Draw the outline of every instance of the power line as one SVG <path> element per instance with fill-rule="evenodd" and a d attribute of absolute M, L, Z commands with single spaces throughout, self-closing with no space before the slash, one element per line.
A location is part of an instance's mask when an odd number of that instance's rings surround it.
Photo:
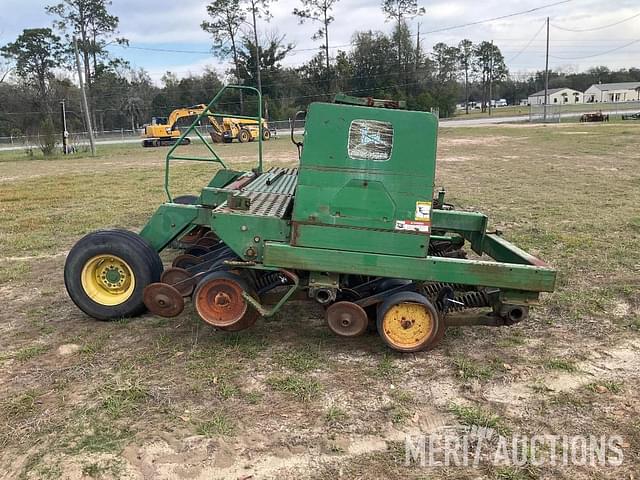
<path fill-rule="evenodd" d="M 640 42 L 640 38 L 630 42 L 624 45 L 602 52 L 595 54 L 576 57 L 565 57 L 551 56 L 551 58 L 562 60 L 579 60 L 597 57 L 618 51 L 637 43 Z"/>
<path fill-rule="evenodd" d="M 621 24 L 635 18 L 640 17 L 640 13 L 638 13 L 619 21 L 609 24 L 597 27 L 590 28 L 584 29 L 571 29 L 559 26 L 552 24 L 553 27 L 559 30 L 570 32 L 579 33 L 595 31 L 604 29 Z"/>
<path fill-rule="evenodd" d="M 506 63 L 510 63 L 517 58 L 525 51 L 527 50 L 538 36 L 545 26 L 546 22 L 546 19 L 542 24 L 539 29 L 525 46 L 523 49 L 522 49 L 515 55 L 506 61 Z"/>
<path fill-rule="evenodd" d="M 472 26 L 513 17 L 527 14 L 571 2 L 573 0 L 563 0 L 557 2 L 536 7 L 530 9 L 517 12 L 487 19 L 477 21 L 443 28 L 429 31 L 425 32 L 420 35 L 425 35 L 433 33 L 438 33 L 455 29 L 466 28 L 464 27 Z"/>
<path fill-rule="evenodd" d="M 545 9 L 571 2 L 572 0 L 562 0 L 556 2 L 508 14 L 498 16 L 476 21 L 440 28 L 420 33 L 421 37 L 431 34 L 444 32 L 459 29 L 514 17 L 528 14 Z M 145 47 L 127 45 L 115 44 L 115 46 L 126 49 L 132 49 L 165 53 L 179 53 L 196 54 L 211 55 L 212 51 L 174 49 L 165 48 Z M 330 45 L 329 49 L 344 48 L 354 46 L 353 42 L 339 45 Z M 307 48 L 293 49 L 289 52 L 302 52 L 319 50 L 319 47 Z M 411 37 L 414 37 L 418 34 L 412 34 Z"/>

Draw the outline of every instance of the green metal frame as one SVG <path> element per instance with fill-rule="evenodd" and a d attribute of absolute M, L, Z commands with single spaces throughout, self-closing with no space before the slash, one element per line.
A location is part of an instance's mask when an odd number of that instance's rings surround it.
<path fill-rule="evenodd" d="M 169 186 L 170 180 L 170 161 L 175 160 L 198 161 L 219 163 L 224 169 L 228 168 L 224 162 L 202 135 L 196 128 L 202 119 L 205 118 L 225 115 L 220 113 L 215 113 L 213 108 L 225 92 L 229 90 L 241 90 L 252 92 L 256 94 L 258 98 L 258 117 L 233 115 L 234 118 L 257 121 L 259 126 L 258 151 L 258 164 L 255 171 L 259 174 L 263 171 L 263 150 L 262 139 L 263 135 L 262 112 L 262 95 L 256 88 L 248 86 L 232 85 L 225 85 L 209 103 L 204 111 L 196 117 L 192 123 L 180 136 L 174 145 L 173 144 L 166 155 L 165 168 L 164 189 L 169 202 L 173 203 L 173 198 L 170 192 Z M 181 146 L 182 142 L 191 132 L 195 132 L 213 157 L 199 157 L 175 155 L 174 153 L 177 148 Z"/>
<path fill-rule="evenodd" d="M 252 172 L 231 171 L 195 127 L 202 118 L 213 115 L 214 107 L 226 90 L 235 89 L 254 92 L 259 98 L 258 117 L 235 116 L 259 122 L 257 176 L 263 173 L 262 126 L 262 96 L 254 87 L 226 86 L 220 91 L 168 152 L 165 167 L 165 191 L 170 202 L 161 205 L 140 234 L 158 251 L 196 225 L 208 225 L 241 259 L 233 265 L 239 268 L 276 271 L 291 274 L 290 270 L 310 272 L 309 283 L 320 273 L 328 273 L 336 277 L 341 274 L 355 274 L 478 286 L 492 288 L 496 304 L 528 305 L 537 303 L 540 292 L 554 291 L 557 272 L 540 260 L 495 234 L 487 233 L 488 217 L 479 213 L 432 209 L 431 214 L 431 232 L 397 232 L 393 227 L 395 221 L 412 218 L 417 201 L 432 201 L 435 170 L 435 139 L 437 135 L 437 118 L 425 113 L 342 105 L 312 104 L 307 125 L 314 135 L 305 134 L 305 142 L 290 219 L 252 213 L 231 203 L 229 183 Z M 345 133 L 355 119 L 373 119 L 392 123 L 396 140 L 388 161 L 366 161 L 349 158 Z M 219 163 L 223 167 L 202 191 L 199 205 L 173 204 L 169 186 L 169 169 L 171 160 L 207 161 Z M 428 256 L 429 242 L 448 239 L 460 247 L 467 241 L 477 255 L 491 257 L 491 261 L 481 258 L 477 260 Z M 176 149 L 191 131 L 195 131 L 213 156 L 208 158 L 175 155 Z M 294 273 L 293 284 L 272 308 L 267 308 L 246 293 L 245 299 L 264 316 L 272 316 L 302 286 Z M 272 194 L 286 195 L 275 184 Z M 439 203 L 444 204 L 444 192 L 439 192 Z M 228 205 L 223 209 L 214 209 L 225 201 Z M 423 133 L 416 138 L 416 130 Z"/>
<path fill-rule="evenodd" d="M 428 256 L 421 258 L 361 252 L 304 247 L 297 247 L 277 242 L 266 242 L 264 253 L 264 265 L 268 267 L 332 272 L 407 279 L 419 281 L 439 282 L 501 288 L 526 292 L 549 292 L 554 290 L 556 272 L 550 268 L 532 265 Z"/>

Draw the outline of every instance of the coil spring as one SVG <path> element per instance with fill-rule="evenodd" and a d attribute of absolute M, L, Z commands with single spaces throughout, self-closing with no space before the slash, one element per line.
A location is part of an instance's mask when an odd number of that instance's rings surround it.
<path fill-rule="evenodd" d="M 453 298 L 456 302 L 461 302 L 462 305 L 444 300 L 437 301 L 435 306 L 440 311 L 461 311 L 466 309 L 487 307 L 490 306 L 489 297 L 485 290 L 481 290 L 479 291 L 473 291 L 464 293 Z"/>
<path fill-rule="evenodd" d="M 438 296 L 441 291 L 445 288 L 450 288 L 454 290 L 461 290 L 465 288 L 465 287 L 461 285 L 440 282 L 438 283 L 427 283 L 423 284 L 421 288 L 423 295 L 433 299 Z"/>

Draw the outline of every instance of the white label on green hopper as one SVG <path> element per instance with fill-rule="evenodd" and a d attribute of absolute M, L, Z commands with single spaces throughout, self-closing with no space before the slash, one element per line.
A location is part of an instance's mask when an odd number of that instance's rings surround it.
<path fill-rule="evenodd" d="M 415 232 L 428 233 L 430 232 L 430 224 L 427 222 L 416 221 L 406 220 L 399 220 L 401 221 L 396 221 L 395 230 Z"/>

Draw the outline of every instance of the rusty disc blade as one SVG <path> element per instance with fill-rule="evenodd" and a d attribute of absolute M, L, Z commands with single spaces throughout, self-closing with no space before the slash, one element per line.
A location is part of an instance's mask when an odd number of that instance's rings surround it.
<path fill-rule="evenodd" d="M 176 267 L 170 267 L 163 272 L 160 278 L 161 282 L 172 286 L 184 297 L 191 295 L 194 289 L 196 281 L 191 273 L 182 268 Z"/>
<path fill-rule="evenodd" d="M 231 278 L 219 277 L 210 279 L 205 278 L 198 286 L 193 297 L 193 302 L 196 310 L 200 317 L 206 322 L 216 327 L 230 327 L 242 320 L 248 309 L 247 303 L 242 296 L 243 289 L 241 285 Z"/>
<path fill-rule="evenodd" d="M 369 321 L 366 313 L 364 309 L 358 305 L 354 303 L 346 301 L 341 301 L 333 304 L 328 307 L 325 312 L 325 316 L 329 327 L 332 331 L 338 335 L 348 337 L 353 337 L 361 335 L 366 331 Z"/>
<path fill-rule="evenodd" d="M 211 251 L 208 247 L 201 246 L 197 245 L 195 245 L 185 249 L 184 254 L 192 255 L 197 257 L 205 255 Z"/>
<path fill-rule="evenodd" d="M 203 260 L 197 256 L 186 254 L 179 255 L 173 260 L 172 265 L 174 267 L 186 269 L 199 264 L 203 262 Z"/>
<path fill-rule="evenodd" d="M 201 246 L 209 248 L 219 244 L 219 239 L 206 236 L 201 238 L 196 242 L 195 243 L 196 246 Z"/>
<path fill-rule="evenodd" d="M 256 322 L 260 314 L 253 308 L 248 308 L 244 316 L 237 322 L 229 326 L 225 327 L 218 327 L 222 330 L 232 332 L 243 330 L 252 327 Z"/>
<path fill-rule="evenodd" d="M 184 235 L 179 239 L 180 243 L 185 244 L 193 244 L 202 237 L 209 231 L 206 227 L 197 227 L 188 233 Z"/>
<path fill-rule="evenodd" d="M 174 317 L 180 314 L 184 309 L 184 300 L 180 292 L 173 287 L 165 283 L 153 283 L 144 288 L 143 299 L 145 305 L 152 314 L 164 317 Z"/>

